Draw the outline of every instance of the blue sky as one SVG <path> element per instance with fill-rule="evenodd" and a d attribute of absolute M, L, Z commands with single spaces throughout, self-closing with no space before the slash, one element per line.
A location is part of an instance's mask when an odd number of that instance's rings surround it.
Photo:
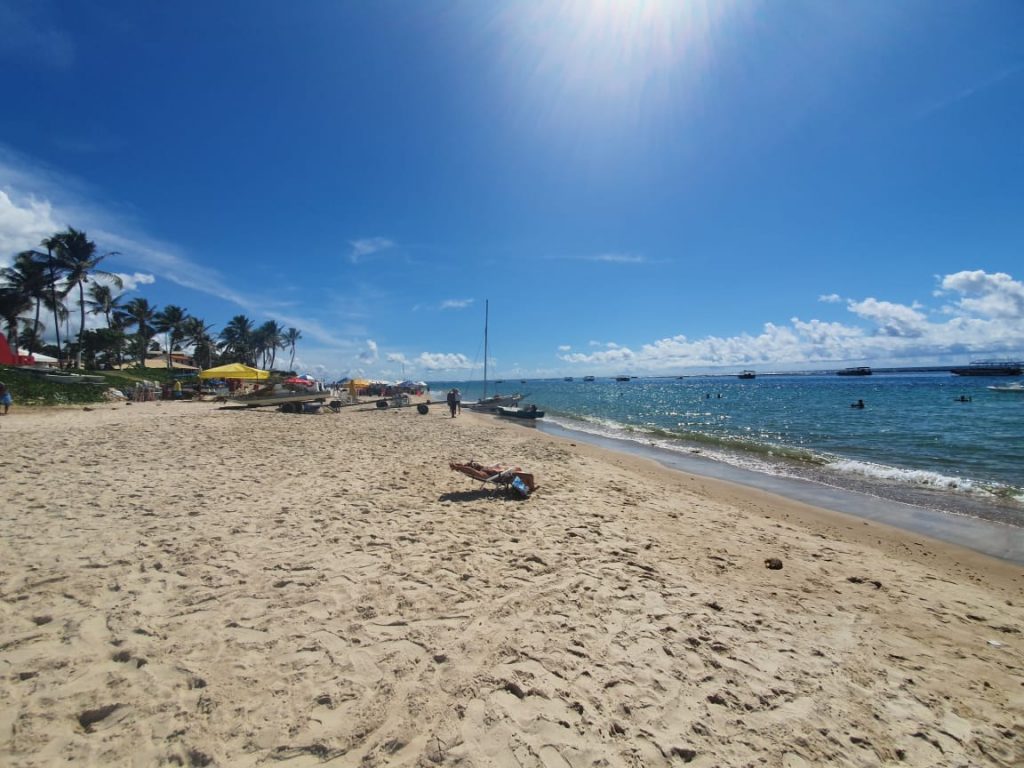
<path fill-rule="evenodd" d="M 692 372 L 960 362 L 979 357 L 1024 358 L 1024 5 L 1017 0 L 968 3 L 904 2 L 494 2 L 21 2 L 0 2 L 0 264 L 67 224 L 87 231 L 136 294 L 160 306 L 173 302 L 220 328 L 236 313 L 301 328 L 297 367 L 322 374 L 439 379 L 481 376 L 484 300 L 491 300 L 491 364 L 499 376 Z"/>

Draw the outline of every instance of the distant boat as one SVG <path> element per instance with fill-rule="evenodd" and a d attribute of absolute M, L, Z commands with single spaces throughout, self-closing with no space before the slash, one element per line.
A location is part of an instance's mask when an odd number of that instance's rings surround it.
<path fill-rule="evenodd" d="M 595 381 L 595 377 L 591 375 L 588 375 L 583 378 L 584 383 L 585 382 L 591 382 Z"/>
<path fill-rule="evenodd" d="M 622 382 L 629 381 L 631 377 L 627 376 L 616 376 L 614 381 Z"/>
<path fill-rule="evenodd" d="M 1000 392 L 1005 392 L 1024 393 L 1024 381 L 1019 381 L 1004 385 L 996 385 L 988 386 L 987 389 Z"/>
<path fill-rule="evenodd" d="M 566 376 L 568 377 L 564 377 L 564 381 L 569 382 L 575 381 L 574 380 L 574 378 L 570 376 Z"/>
<path fill-rule="evenodd" d="M 951 368 L 951 373 L 961 376 L 1014 376 L 1021 375 L 1023 369 L 1021 362 L 979 361 L 973 361 L 968 366 Z"/>
<path fill-rule="evenodd" d="M 755 371 L 751 370 L 742 370 L 738 375 L 738 379 L 755 379 L 756 375 Z"/>
<path fill-rule="evenodd" d="M 843 376 L 863 376 L 872 375 L 872 369 L 867 366 L 862 366 L 858 367 L 843 368 L 835 373 L 838 375 Z"/>

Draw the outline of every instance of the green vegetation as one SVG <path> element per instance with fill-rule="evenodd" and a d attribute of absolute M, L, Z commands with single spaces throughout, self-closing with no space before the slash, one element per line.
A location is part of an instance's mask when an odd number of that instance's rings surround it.
<path fill-rule="evenodd" d="M 89 376 L 101 376 L 105 381 L 101 384 L 74 384 L 46 381 L 39 375 L 22 369 L 0 366 L 0 379 L 7 384 L 16 406 L 42 406 L 88 404 L 104 401 L 107 389 L 112 387 L 124 391 L 132 391 L 136 382 L 146 380 L 162 383 L 173 379 L 173 372 L 157 369 L 132 369 L 121 371 L 90 372 Z"/>
<path fill-rule="evenodd" d="M 0 324 L 13 348 L 22 347 L 30 353 L 53 354 L 58 360 L 58 367 L 93 372 L 122 365 L 127 359 L 143 365 L 157 335 L 162 334 L 168 374 L 172 368 L 171 352 L 189 351 L 197 366 L 207 368 L 230 362 L 239 362 L 262 368 L 274 368 L 278 351 L 288 350 L 293 367 L 300 330 L 284 327 L 271 319 L 260 325 L 243 315 L 235 315 L 215 337 L 212 326 L 189 314 L 185 308 L 171 304 L 160 309 L 139 295 L 126 301 L 120 276 L 100 269 L 99 264 L 115 253 L 101 254 L 85 232 L 69 228 L 41 241 L 41 250 L 25 250 L 14 256 L 11 266 L 0 269 Z M 85 329 L 86 314 L 104 318 L 106 328 Z M 156 369 L 146 369 L 142 378 L 160 380 Z M 78 320 L 78 328 L 72 333 L 71 321 Z M 81 397 L 69 392 L 68 397 Z"/>

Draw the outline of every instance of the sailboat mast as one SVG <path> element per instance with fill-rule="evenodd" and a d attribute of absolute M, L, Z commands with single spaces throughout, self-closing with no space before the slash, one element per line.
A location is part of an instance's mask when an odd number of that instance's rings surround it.
<path fill-rule="evenodd" d="M 484 349 L 484 369 L 483 392 L 483 399 L 486 399 L 487 395 L 488 371 L 488 335 L 489 313 L 489 300 L 485 300 L 485 326 Z"/>

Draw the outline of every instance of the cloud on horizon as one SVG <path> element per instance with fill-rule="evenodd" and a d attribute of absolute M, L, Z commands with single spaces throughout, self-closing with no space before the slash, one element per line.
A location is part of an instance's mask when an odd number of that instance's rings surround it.
<path fill-rule="evenodd" d="M 789 325 L 766 323 L 760 334 L 690 339 L 682 334 L 646 343 L 636 350 L 610 342 L 592 352 L 558 355 L 566 363 L 654 372 L 692 368 L 713 368 L 723 366 L 837 364 L 853 361 L 884 361 L 907 364 L 934 362 L 950 355 L 1020 355 L 1024 347 L 1024 284 L 1007 274 L 974 270 L 954 273 L 940 278 L 940 287 L 932 295 L 944 302 L 930 310 L 918 303 L 909 306 L 869 297 L 859 301 L 847 300 L 847 309 L 861 324 L 791 319 Z"/>

